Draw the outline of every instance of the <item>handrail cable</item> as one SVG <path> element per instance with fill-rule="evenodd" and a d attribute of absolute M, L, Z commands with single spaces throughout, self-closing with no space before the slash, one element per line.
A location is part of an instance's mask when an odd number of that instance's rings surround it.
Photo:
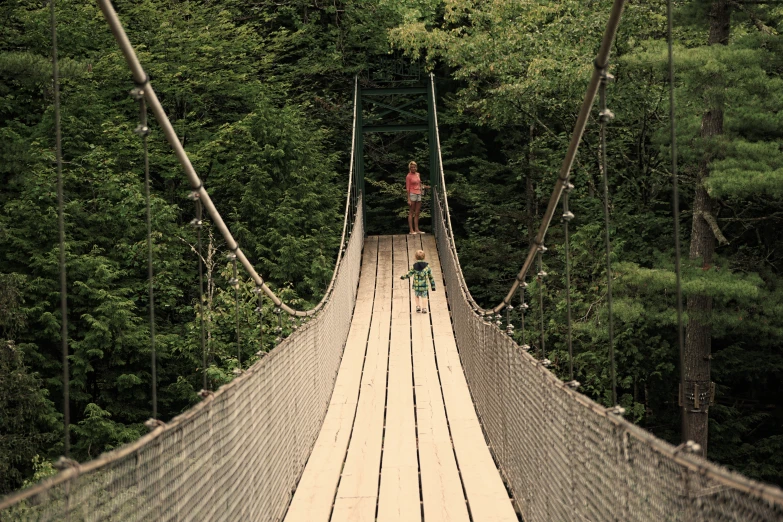
<path fill-rule="evenodd" d="M 515 292 L 524 280 L 535 260 L 538 249 L 544 245 L 544 239 L 565 186 L 568 182 L 571 169 L 597 93 L 602 76 L 607 67 L 612 44 L 618 28 L 625 0 L 614 0 L 598 53 L 594 61 L 594 68 L 572 135 L 566 154 L 539 229 L 529 248 L 526 258 L 507 294 L 499 304 L 490 309 L 484 309 L 475 302 L 469 291 L 462 275 L 459 276 L 469 302 L 476 312 L 482 315 L 494 315 L 510 304 Z M 442 194 L 444 198 L 446 218 L 448 225 L 448 234 L 452 237 L 451 246 L 459 267 L 458 258 L 454 242 L 444 179 Z M 442 179 L 443 177 L 442 160 L 440 166 Z M 440 155 L 440 144 L 438 145 Z"/>
<path fill-rule="evenodd" d="M 62 149 L 60 103 L 60 90 L 55 3 L 55 0 L 50 0 L 50 21 L 52 46 L 53 86 L 55 121 L 55 138 L 58 206 L 59 252 L 61 326 L 63 381 L 63 411 L 64 433 L 64 456 L 69 459 L 70 451 L 70 406 L 69 392 L 70 384 L 69 380 L 67 294 L 67 286 L 65 248 L 64 206 L 64 196 L 62 166 Z"/>
<path fill-rule="evenodd" d="M 349 182 L 341 243 L 339 248 L 332 278 L 320 302 L 312 309 L 305 311 L 295 310 L 281 300 L 266 284 L 245 255 L 216 208 L 197 173 L 190 162 L 189 158 L 150 83 L 149 78 L 141 65 L 124 29 L 110 0 L 97 0 L 103 13 L 132 73 L 134 82 L 143 86 L 145 99 L 152 110 L 177 158 L 193 188 L 192 190 L 198 193 L 202 203 L 226 242 L 230 251 L 236 255 L 257 286 L 263 290 L 275 305 L 290 315 L 302 317 L 314 315 L 323 308 L 333 290 L 335 279 L 339 269 L 348 223 L 348 211 L 350 206 L 351 180 L 353 173 L 353 145 L 350 169 Z M 354 97 L 354 127 L 355 129 L 356 96 L 356 91 Z M 358 85 L 358 77 L 355 77 L 355 86 Z"/>

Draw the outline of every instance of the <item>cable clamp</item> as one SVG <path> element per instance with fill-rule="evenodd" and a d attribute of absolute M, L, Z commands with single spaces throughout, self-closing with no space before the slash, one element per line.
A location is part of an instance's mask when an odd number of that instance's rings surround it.
<path fill-rule="evenodd" d="M 700 454 L 702 451 L 702 447 L 697 443 L 691 440 L 688 440 L 675 447 L 674 452 L 676 454 L 682 452 L 696 454 Z"/>
<path fill-rule="evenodd" d="M 150 131 L 149 127 L 146 125 L 140 124 L 134 129 L 134 133 L 141 137 L 145 137 L 149 135 Z"/>
<path fill-rule="evenodd" d="M 573 380 L 566 383 L 566 384 L 569 388 L 573 390 L 577 390 L 581 385 L 581 383 L 579 381 Z"/>
<path fill-rule="evenodd" d="M 621 416 L 626 412 L 625 408 L 622 407 L 618 405 L 616 405 L 605 409 L 606 413 L 614 415 Z"/>
<path fill-rule="evenodd" d="M 599 116 L 599 122 L 603 123 L 608 122 L 613 120 L 615 116 L 613 112 L 608 109 L 604 109 L 600 111 Z"/>
<path fill-rule="evenodd" d="M 236 288 L 239 286 L 239 282 L 238 278 L 234 278 L 232 277 L 228 282 L 229 286 Z"/>
<path fill-rule="evenodd" d="M 568 181 L 567 181 L 564 183 L 563 190 L 566 194 L 569 194 L 575 188 L 573 184 Z"/>
<path fill-rule="evenodd" d="M 542 270 L 537 273 L 537 277 L 540 279 L 542 279 L 548 276 L 548 273 Z"/>
<path fill-rule="evenodd" d="M 520 349 L 521 349 L 526 352 L 530 351 L 531 348 L 530 345 L 526 344 L 522 344 L 521 346 L 520 344 Z"/>
<path fill-rule="evenodd" d="M 547 358 L 544 359 L 540 361 L 540 362 L 543 367 L 548 368 L 552 366 L 552 361 Z"/>
<path fill-rule="evenodd" d="M 60 456 L 58 460 L 53 464 L 53 467 L 61 471 L 71 468 L 78 468 L 79 464 L 76 460 L 68 458 L 64 456 Z"/>
<path fill-rule="evenodd" d="M 144 422 L 145 426 L 151 431 L 159 427 L 165 426 L 165 422 L 162 421 L 158 419 L 151 418 Z"/>
<path fill-rule="evenodd" d="M 202 227 L 203 221 L 197 218 L 193 218 L 190 222 L 189 224 L 193 227 L 195 228 L 199 228 Z"/>
<path fill-rule="evenodd" d="M 142 87 L 136 87 L 130 91 L 129 94 L 136 102 L 140 101 L 144 99 L 144 95 L 145 91 Z"/>
<path fill-rule="evenodd" d="M 145 73 L 145 79 L 141 82 L 137 82 L 134 77 L 133 81 L 137 88 L 142 88 L 146 86 L 150 83 L 150 79 L 149 75 Z"/>
<path fill-rule="evenodd" d="M 226 258 L 229 260 L 234 260 L 238 257 L 237 256 L 233 251 L 226 254 Z"/>
<path fill-rule="evenodd" d="M 538 243 L 537 246 L 537 251 L 541 253 L 545 253 L 548 249 L 542 244 L 544 243 Z"/>
<path fill-rule="evenodd" d="M 569 222 L 573 220 L 575 216 L 572 212 L 568 211 L 567 211 L 563 213 L 562 219 L 567 222 Z"/>
<path fill-rule="evenodd" d="M 207 397 L 215 395 L 214 394 L 214 392 L 209 390 L 203 389 L 198 392 L 198 394 L 202 399 L 206 399 Z"/>

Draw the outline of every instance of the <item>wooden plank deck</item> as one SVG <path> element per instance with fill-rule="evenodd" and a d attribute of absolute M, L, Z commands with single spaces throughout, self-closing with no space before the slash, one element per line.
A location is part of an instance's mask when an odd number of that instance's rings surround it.
<path fill-rule="evenodd" d="M 369 236 L 365 243 L 362 270 L 354 315 L 337 380 L 324 423 L 288 511 L 285 520 L 294 522 L 393 521 L 401 522 L 468 521 L 517 521 L 512 505 L 486 444 L 470 397 L 454 339 L 434 238 L 427 236 Z M 430 294 L 430 314 L 417 314 L 409 281 L 399 279 L 415 261 L 414 256 L 417 249 L 424 249 L 435 277 L 437 291 Z"/>

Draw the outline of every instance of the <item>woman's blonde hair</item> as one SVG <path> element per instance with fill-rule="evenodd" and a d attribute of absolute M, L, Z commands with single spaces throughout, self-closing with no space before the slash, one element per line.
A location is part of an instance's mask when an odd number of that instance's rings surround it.
<path fill-rule="evenodd" d="M 417 250 L 415 254 L 416 259 L 419 260 L 424 260 L 426 256 L 425 252 L 422 250 Z"/>
<path fill-rule="evenodd" d="M 410 161 L 408 165 L 409 169 L 410 167 L 411 166 L 417 166 L 417 163 L 414 161 Z"/>

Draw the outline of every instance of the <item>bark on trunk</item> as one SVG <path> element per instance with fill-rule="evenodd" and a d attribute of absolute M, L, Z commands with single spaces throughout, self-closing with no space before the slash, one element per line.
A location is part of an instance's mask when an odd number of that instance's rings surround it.
<path fill-rule="evenodd" d="M 710 368 L 711 352 L 711 333 L 710 318 L 712 310 L 712 298 L 706 295 L 692 295 L 687 298 L 687 312 L 689 320 L 686 331 L 685 348 L 685 380 L 682 399 L 684 411 L 683 436 L 685 440 L 692 440 L 702 446 L 702 451 L 706 456 L 708 437 L 708 410 L 711 394 Z M 689 255 L 691 259 L 702 258 L 705 271 L 710 268 L 716 244 L 716 238 L 708 222 L 703 216 L 712 212 L 714 204 L 705 187 L 705 181 L 708 176 L 711 158 L 705 157 L 700 166 L 693 206 L 693 222 Z M 728 0 L 714 0 L 710 10 L 710 22 L 709 45 L 726 45 L 729 39 L 731 8 Z M 701 135 L 703 139 L 708 140 L 723 133 L 723 107 L 708 107 L 702 119 Z"/>

